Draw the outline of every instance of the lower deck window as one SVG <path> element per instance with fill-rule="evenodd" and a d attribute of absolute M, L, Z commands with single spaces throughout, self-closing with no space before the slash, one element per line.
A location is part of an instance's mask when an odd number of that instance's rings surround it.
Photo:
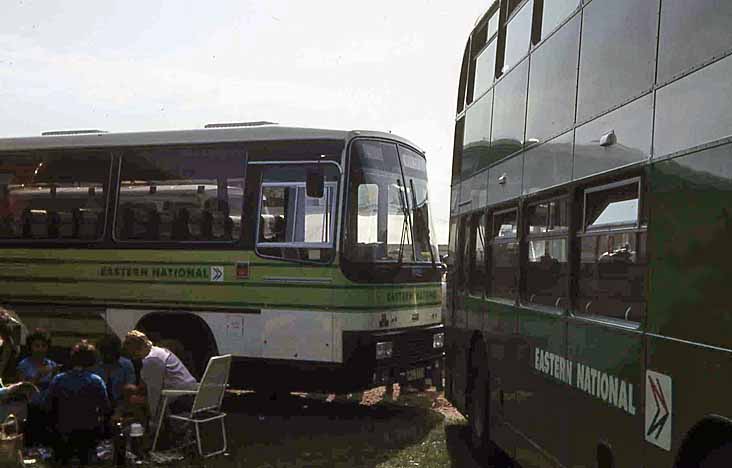
<path fill-rule="evenodd" d="M 493 225 L 491 247 L 491 296 L 509 299 L 514 299 L 518 291 L 519 247 L 517 235 L 517 210 L 513 210 L 506 212 L 498 213 L 493 216 Z"/>
<path fill-rule="evenodd" d="M 576 306 L 579 314 L 596 315 L 636 322 L 642 321 L 645 313 L 645 298 L 647 263 L 646 241 L 647 235 L 641 209 L 640 180 L 634 179 L 584 191 L 584 230 L 578 236 L 580 256 L 577 286 Z"/>

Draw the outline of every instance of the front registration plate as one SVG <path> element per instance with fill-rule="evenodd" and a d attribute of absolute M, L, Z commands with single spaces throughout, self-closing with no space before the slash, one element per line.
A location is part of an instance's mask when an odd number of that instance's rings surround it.
<path fill-rule="evenodd" d="M 425 376 L 425 369 L 423 368 L 414 368 L 416 369 L 411 369 L 407 370 L 406 376 L 408 381 L 412 381 L 420 379 L 423 379 Z"/>

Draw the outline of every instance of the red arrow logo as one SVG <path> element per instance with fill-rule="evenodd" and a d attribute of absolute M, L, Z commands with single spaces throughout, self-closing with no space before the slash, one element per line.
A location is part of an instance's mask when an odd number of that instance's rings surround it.
<path fill-rule="evenodd" d="M 656 412 L 645 436 L 650 436 L 653 432 L 657 433 L 653 436 L 657 440 L 669 417 L 669 413 L 664 394 L 661 388 L 660 383 L 657 378 L 655 383 L 649 375 L 648 379 L 651 386 L 653 396 L 656 406 Z M 664 414 L 662 416 L 661 414 L 663 410 Z"/>

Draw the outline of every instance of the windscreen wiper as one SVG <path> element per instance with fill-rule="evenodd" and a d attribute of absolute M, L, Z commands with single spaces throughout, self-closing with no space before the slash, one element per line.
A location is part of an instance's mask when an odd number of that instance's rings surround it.
<path fill-rule="evenodd" d="M 403 187 L 400 179 L 397 179 L 397 185 L 399 189 L 399 198 L 404 218 L 401 235 L 398 258 L 398 263 L 400 266 L 403 262 L 403 252 L 406 238 L 411 231 L 411 215 L 406 206 L 405 195 L 406 197 L 406 187 Z"/>
<path fill-rule="evenodd" d="M 432 247 L 429 227 L 427 223 L 426 217 L 418 216 L 421 221 L 422 227 L 426 233 L 427 237 L 427 247 L 430 253 L 431 260 L 433 268 L 437 269 L 434 253 Z M 414 179 L 410 178 L 410 185 L 412 193 L 413 209 L 415 213 L 415 218 L 417 218 L 417 205 L 416 194 L 413 180 Z"/>

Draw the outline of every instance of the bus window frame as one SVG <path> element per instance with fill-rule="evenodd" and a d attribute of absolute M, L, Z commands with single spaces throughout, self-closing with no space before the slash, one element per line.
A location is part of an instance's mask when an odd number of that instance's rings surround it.
<path fill-rule="evenodd" d="M 486 277 L 486 298 L 495 301 L 509 303 L 515 305 L 519 303 L 521 294 L 523 271 L 523 249 L 522 221 L 524 208 L 519 200 L 512 200 L 512 201 L 489 210 L 486 213 L 488 218 L 487 222 L 490 226 L 490 239 L 486 241 L 486 260 L 487 264 Z M 514 273 L 515 290 L 513 297 L 497 296 L 495 293 L 494 264 L 493 257 L 495 244 L 501 245 L 515 243 L 517 251 L 516 266 Z M 495 222 L 495 217 L 511 212 L 514 212 L 516 216 L 516 235 L 499 238 L 494 236 Z"/>
<path fill-rule="evenodd" d="M 84 152 L 98 154 L 104 154 L 108 159 L 108 167 L 106 179 L 106 189 L 103 194 L 105 198 L 104 202 L 101 234 L 95 239 L 49 238 L 34 239 L 30 238 L 14 238 L 0 239 L 0 245 L 4 245 L 16 247 L 31 246 L 35 248 L 46 247 L 55 247 L 69 245 L 76 247 L 84 246 L 90 248 L 108 248 L 110 237 L 110 225 L 113 221 L 116 207 L 111 205 L 117 201 L 117 182 L 119 151 L 115 148 L 54 148 L 50 149 L 37 149 L 21 151 L 0 151 L 0 157 L 7 155 L 30 155 L 31 157 L 52 154 L 62 155 L 67 152 Z"/>
<path fill-rule="evenodd" d="M 114 170 L 114 188 L 113 192 L 114 206 L 108 212 L 112 215 L 111 220 L 108 224 L 111 229 L 110 240 L 115 248 L 128 249 L 179 249 L 183 246 L 195 246 L 199 248 L 207 248 L 224 250 L 243 249 L 247 250 L 251 247 L 243 244 L 246 237 L 244 226 L 247 188 L 246 188 L 248 168 L 253 163 L 249 161 L 249 155 L 245 144 L 205 145 L 183 145 L 175 144 L 150 147 L 144 146 L 135 146 L 113 149 L 113 153 L 117 158 L 117 166 Z M 126 155 L 144 149 L 153 149 L 174 150 L 185 149 L 208 150 L 229 150 L 240 153 L 242 189 L 241 216 L 239 238 L 230 240 L 146 240 L 140 239 L 126 240 L 117 238 L 116 229 L 120 205 L 120 197 L 122 186 L 122 165 Z"/>
<path fill-rule="evenodd" d="M 647 181 L 643 174 L 629 176 L 625 174 L 616 176 L 612 182 L 596 185 L 589 181 L 579 188 L 582 196 L 573 203 L 581 204 L 576 209 L 570 206 L 570 216 L 581 209 L 580 219 L 582 223 L 574 232 L 570 228 L 570 257 L 570 276 L 572 283 L 570 290 L 570 300 L 569 315 L 574 318 L 605 325 L 618 327 L 628 330 L 644 330 L 648 316 L 648 292 L 650 268 L 650 257 L 648 253 L 649 237 L 647 205 L 645 188 Z M 580 275 L 581 249 L 582 238 L 593 237 L 611 234 L 623 234 L 630 233 L 637 235 L 645 234 L 645 243 L 644 247 L 646 259 L 644 274 L 643 310 L 640 320 L 625 319 L 608 315 L 582 311 L 579 307 L 579 283 L 582 279 Z M 636 223 L 620 223 L 604 225 L 600 228 L 587 230 L 586 223 L 586 207 L 587 195 L 624 186 L 628 186 L 636 184 L 638 197 Z M 570 218 L 570 225 L 574 224 Z"/>
<path fill-rule="evenodd" d="M 252 249 L 257 257 L 273 260 L 312 265 L 328 265 L 334 263 L 338 255 L 337 249 L 339 234 L 338 230 L 340 224 L 339 207 L 341 203 L 340 191 L 344 183 L 344 174 L 341 164 L 336 161 L 326 160 L 275 160 L 271 161 L 258 161 L 248 162 L 248 165 L 261 166 L 298 165 L 302 166 L 308 165 L 331 164 L 335 166 L 338 172 L 338 178 L 332 193 L 333 213 L 331 217 L 330 224 L 332 231 L 332 240 L 328 243 L 290 242 L 260 242 L 259 237 L 261 221 L 262 197 L 263 188 L 267 186 L 283 186 L 290 187 L 299 185 L 297 183 L 281 182 L 263 182 L 263 172 L 260 167 L 257 179 L 256 193 L 258 198 L 256 206 L 256 220 L 254 234 L 254 244 Z M 327 261 L 292 258 L 265 254 L 260 251 L 260 246 L 264 248 L 272 248 L 313 249 L 321 250 L 332 249 L 333 253 Z M 304 179 L 301 186 L 305 186 Z M 325 182 L 326 187 L 330 184 Z"/>
<path fill-rule="evenodd" d="M 521 235 L 520 246 L 520 281 L 519 294 L 521 306 L 528 307 L 546 309 L 556 313 L 563 313 L 571 308 L 574 294 L 571 283 L 574 272 L 572 255 L 573 249 L 572 240 L 574 236 L 572 227 L 573 221 L 573 198 L 571 194 L 566 192 L 552 195 L 544 198 L 534 197 L 526 201 L 521 208 L 523 222 L 519 227 Z M 567 276 L 564 281 L 567 297 L 559 297 L 556 306 L 541 305 L 530 300 L 532 294 L 528 290 L 529 264 L 529 242 L 533 240 L 555 240 L 558 239 L 565 239 L 567 243 Z M 546 227 L 548 231 L 533 234 L 529 233 L 530 226 L 528 218 L 529 209 L 538 205 L 549 203 L 567 201 L 567 225 L 565 229 L 550 230 L 550 211 L 547 212 Z"/>
<path fill-rule="evenodd" d="M 643 212 L 642 207 L 643 200 L 642 193 L 643 186 L 641 176 L 637 176 L 597 186 L 593 186 L 583 189 L 582 208 L 582 226 L 577 234 L 588 235 L 597 232 L 624 230 L 632 229 L 635 230 L 641 229 L 645 223 L 642 219 Z M 636 215 L 636 220 L 634 224 L 628 223 L 621 223 L 607 224 L 594 229 L 588 229 L 587 222 L 587 198 L 588 194 L 609 190 L 620 187 L 633 185 L 636 184 L 638 197 L 637 196 L 638 203 Z"/>

